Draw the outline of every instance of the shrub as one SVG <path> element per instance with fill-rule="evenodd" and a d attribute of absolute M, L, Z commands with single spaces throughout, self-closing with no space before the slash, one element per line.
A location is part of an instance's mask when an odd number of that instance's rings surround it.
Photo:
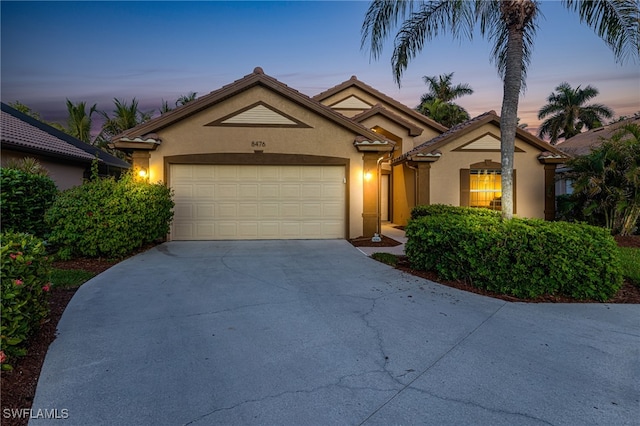
<path fill-rule="evenodd" d="M 26 354 L 24 343 L 38 328 L 48 314 L 47 293 L 51 287 L 50 278 L 51 262 L 46 253 L 43 241 L 29 234 L 6 232 L 1 235 L 1 244 L 0 253 L 2 278 L 1 283 L 2 293 L 1 297 L 2 319 L 0 327 L 0 358 L 6 358 L 8 362 L 2 361 L 2 369 L 11 369 L 10 362 L 16 358 Z"/>
<path fill-rule="evenodd" d="M 168 232 L 173 213 L 173 203 L 170 189 L 159 183 L 153 184 L 135 179 L 132 173 L 127 173 L 117 180 L 112 177 L 104 179 L 94 178 L 80 186 L 62 192 L 53 205 L 47 212 L 46 219 L 52 230 L 48 241 L 59 247 L 58 255 L 63 259 L 76 256 L 119 258 L 131 253 L 145 244 L 165 236 Z"/>
<path fill-rule="evenodd" d="M 579 299 L 607 300 L 617 292 L 622 284 L 622 278 L 618 251 L 615 241 L 607 230 L 588 225 L 562 222 L 549 222 L 533 219 L 513 219 L 505 222 L 498 217 L 467 214 L 446 214 L 421 217 L 410 222 L 406 229 L 407 241 L 405 251 L 413 267 L 417 269 L 436 271 L 443 279 L 464 280 L 477 287 L 518 297 L 531 298 L 543 295 L 564 295 Z"/>
<path fill-rule="evenodd" d="M 440 204 L 435 204 L 431 205 L 420 205 L 413 208 L 411 212 L 411 219 L 417 219 L 421 217 L 428 216 L 448 214 L 461 215 L 466 215 L 488 217 L 493 217 L 497 218 L 501 216 L 500 212 L 498 211 L 482 208 L 462 207 Z"/>
<path fill-rule="evenodd" d="M 55 184 L 52 179 L 45 175 L 12 168 L 0 168 L 0 183 L 1 187 L 0 198 L 0 209 L 1 225 L 3 230 L 12 230 L 18 232 L 24 232 L 44 237 L 48 230 L 44 218 L 46 210 L 52 205 L 58 192 Z"/>

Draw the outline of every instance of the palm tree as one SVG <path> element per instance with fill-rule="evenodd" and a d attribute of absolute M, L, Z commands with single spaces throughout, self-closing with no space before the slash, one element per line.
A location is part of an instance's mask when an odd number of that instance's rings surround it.
<path fill-rule="evenodd" d="M 99 112 L 106 120 L 102 127 L 101 137 L 106 140 L 110 140 L 112 137 L 151 119 L 151 113 L 140 111 L 137 100 L 133 98 L 130 104 L 125 101 L 114 98 L 115 109 L 113 111 L 113 115 L 111 118 L 106 112 Z"/>
<path fill-rule="evenodd" d="M 473 94 L 473 89 L 467 84 L 462 84 L 452 85 L 452 78 L 454 73 L 450 73 L 437 76 L 423 76 L 423 80 L 429 87 L 429 92 L 422 95 L 420 103 L 415 109 L 423 114 L 448 127 L 458 124 L 469 119 L 469 114 L 463 107 L 451 102 L 461 96 Z M 439 110 L 438 114 L 435 110 Z"/>
<path fill-rule="evenodd" d="M 581 215 L 590 222 L 597 225 L 603 225 L 611 230 L 613 234 L 631 235 L 638 223 L 640 216 L 640 127 L 636 124 L 625 124 L 609 138 L 603 141 L 601 146 L 591 151 L 588 155 L 576 157 L 568 162 L 571 171 L 566 175 L 574 182 L 574 191 L 570 198 L 574 204 L 574 211 L 578 214 L 578 218 L 582 219 Z"/>
<path fill-rule="evenodd" d="M 445 102 L 437 98 L 424 100 L 416 109 L 422 114 L 447 127 L 452 127 L 457 124 L 467 121 L 470 117 L 468 113 L 465 109 L 454 103 L 449 102 Z"/>
<path fill-rule="evenodd" d="M 402 24 L 395 38 L 392 60 L 393 75 L 398 84 L 411 59 L 423 50 L 424 44 L 444 32 L 450 31 L 454 38 L 471 37 L 478 22 L 481 34 L 493 43 L 492 58 L 503 81 L 503 95 L 501 115 L 502 215 L 509 220 L 513 215 L 513 162 L 519 95 L 525 84 L 527 67 L 529 63 L 539 16 L 540 2 L 536 0 L 431 0 L 417 3 L 399 0 L 374 0 L 366 13 L 362 28 L 362 47 L 369 45 L 371 56 L 376 60 L 381 54 L 385 40 L 400 19 L 407 18 Z M 629 56 L 640 56 L 639 18 L 640 10 L 637 0 L 562 0 L 563 5 L 569 10 L 577 13 L 580 19 L 590 27 L 612 48 L 617 60 L 623 61 Z"/>
<path fill-rule="evenodd" d="M 599 94 L 597 89 L 589 85 L 583 89 L 579 86 L 574 89 L 566 82 L 562 82 L 547 99 L 548 103 L 541 108 L 538 113 L 538 120 L 548 117 L 541 125 L 539 132 L 539 138 L 549 137 L 552 145 L 556 144 L 560 138 L 568 139 L 580 133 L 584 127 L 589 130 L 603 126 L 603 118 L 610 118 L 614 115 L 611 109 L 601 104 L 584 105 L 585 103 Z"/>
<path fill-rule="evenodd" d="M 190 92 L 190 93 L 186 95 L 182 95 L 175 101 L 176 107 L 185 105 L 186 104 L 196 99 L 197 92 Z"/>
<path fill-rule="evenodd" d="M 74 137 L 87 143 L 91 144 L 91 126 L 92 122 L 91 115 L 97 111 L 96 104 L 92 105 L 87 114 L 86 107 L 86 102 L 78 102 L 77 104 L 73 104 L 68 98 L 66 102 L 68 113 L 68 117 L 66 133 Z"/>

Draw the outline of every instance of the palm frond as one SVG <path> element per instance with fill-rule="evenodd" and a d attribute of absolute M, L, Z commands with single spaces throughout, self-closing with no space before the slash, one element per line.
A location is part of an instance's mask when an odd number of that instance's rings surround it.
<path fill-rule="evenodd" d="M 595 32 L 613 51 L 616 61 L 623 63 L 630 58 L 636 59 L 640 58 L 640 3 L 636 0 L 563 0 L 563 4 L 570 10 L 578 12 L 580 20 L 592 28 Z"/>

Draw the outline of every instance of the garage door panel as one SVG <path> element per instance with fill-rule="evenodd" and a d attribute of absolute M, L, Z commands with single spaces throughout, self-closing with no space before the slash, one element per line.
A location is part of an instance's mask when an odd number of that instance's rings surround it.
<path fill-rule="evenodd" d="M 215 208 L 216 207 L 212 204 L 197 204 L 196 207 L 196 212 L 195 216 L 191 216 L 195 219 L 206 219 L 214 216 Z"/>
<path fill-rule="evenodd" d="M 171 165 L 171 186 L 174 190 L 176 205 L 171 237 L 176 240 L 239 239 L 259 239 L 344 238 L 345 222 L 345 170 L 343 166 L 293 166 Z"/>
<path fill-rule="evenodd" d="M 274 199 L 278 199 L 280 196 L 280 184 L 266 184 L 264 183 L 259 186 L 259 197 L 262 199 L 267 199 L 269 198 Z"/>
<path fill-rule="evenodd" d="M 238 217 L 243 218 L 250 218 L 257 219 L 259 216 L 259 207 L 258 203 L 240 203 L 238 211 Z"/>
<path fill-rule="evenodd" d="M 215 197 L 215 185 L 211 184 L 201 185 L 203 184 L 196 184 L 195 187 L 195 197 L 199 198 L 212 199 Z"/>

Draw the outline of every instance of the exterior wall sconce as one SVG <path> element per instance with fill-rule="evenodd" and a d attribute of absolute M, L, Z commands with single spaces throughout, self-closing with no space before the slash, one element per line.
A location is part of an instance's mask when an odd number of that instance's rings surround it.
<path fill-rule="evenodd" d="M 146 179 L 148 175 L 146 168 L 140 168 L 137 173 L 138 177 L 142 179 Z"/>
<path fill-rule="evenodd" d="M 365 181 L 371 181 L 372 177 L 372 173 L 370 171 L 366 171 L 363 175 Z"/>

